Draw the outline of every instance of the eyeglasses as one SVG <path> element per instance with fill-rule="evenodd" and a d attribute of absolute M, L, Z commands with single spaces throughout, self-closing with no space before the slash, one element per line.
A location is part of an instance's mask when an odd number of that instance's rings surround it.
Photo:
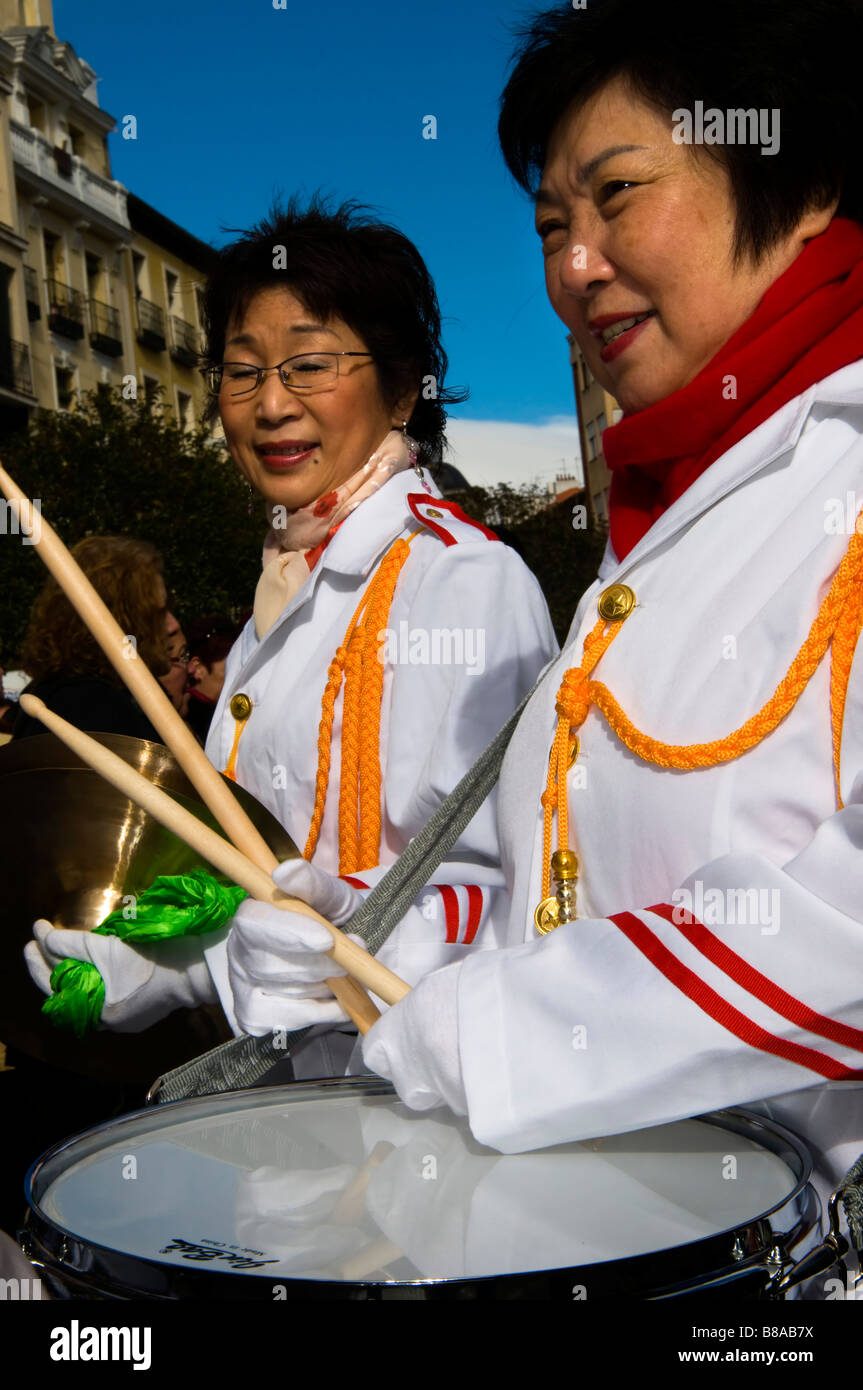
<path fill-rule="evenodd" d="M 169 655 L 169 659 L 172 665 L 188 666 L 191 656 L 188 646 L 184 646 L 177 655 Z"/>
<path fill-rule="evenodd" d="M 240 362 L 225 362 L 200 369 L 212 395 L 245 396 L 257 390 L 267 373 L 277 371 L 283 386 L 294 391 L 306 392 L 333 389 L 339 376 L 339 359 L 343 357 L 372 357 L 368 352 L 351 351 L 336 353 L 328 352 L 305 354 L 290 357 L 276 366 L 263 368 Z"/>

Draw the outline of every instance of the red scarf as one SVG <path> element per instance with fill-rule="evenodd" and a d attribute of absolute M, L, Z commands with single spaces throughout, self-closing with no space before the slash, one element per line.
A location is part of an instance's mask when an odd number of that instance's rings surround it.
<path fill-rule="evenodd" d="M 603 433 L 603 452 L 613 475 L 610 492 L 610 536 L 617 559 L 623 559 L 668 507 L 718 458 L 805 389 L 863 356 L 863 225 L 836 217 L 825 232 L 808 242 L 795 261 L 767 291 L 756 310 L 690 383 L 659 402 L 624 419 Z M 736 399 L 725 399 L 724 380 L 728 375 L 736 378 Z"/>

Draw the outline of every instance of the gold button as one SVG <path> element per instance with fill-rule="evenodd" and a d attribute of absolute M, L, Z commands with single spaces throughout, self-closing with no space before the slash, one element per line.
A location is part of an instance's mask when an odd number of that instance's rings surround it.
<path fill-rule="evenodd" d="M 607 621 L 617 621 L 623 619 L 630 613 L 636 602 L 636 597 L 633 590 L 629 586 L 622 584 L 615 584 L 606 589 L 600 596 L 598 602 L 598 610 L 601 617 Z"/>
<path fill-rule="evenodd" d="M 568 769 L 572 768 L 578 758 L 580 747 L 579 738 L 575 735 L 571 735 L 570 740 L 567 765 Z M 553 743 L 549 755 L 549 762 L 550 764 L 554 753 L 554 746 Z"/>
<path fill-rule="evenodd" d="M 244 693 L 238 693 L 231 698 L 230 705 L 230 710 L 233 717 L 237 720 L 242 722 L 248 718 L 252 711 L 253 703 L 250 697 Z"/>
<path fill-rule="evenodd" d="M 427 516 L 433 518 L 442 518 L 444 514 L 440 510 L 429 508 L 427 512 Z"/>
<path fill-rule="evenodd" d="M 537 930 L 543 936 L 555 929 L 559 925 L 560 917 L 560 909 L 558 899 L 554 894 L 539 903 L 535 910 L 534 919 Z"/>

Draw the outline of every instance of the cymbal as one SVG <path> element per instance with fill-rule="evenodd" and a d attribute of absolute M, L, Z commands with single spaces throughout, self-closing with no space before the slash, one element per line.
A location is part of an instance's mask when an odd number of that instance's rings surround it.
<path fill-rule="evenodd" d="M 0 1041 L 55 1066 L 102 1080 L 146 1081 L 233 1036 L 218 1006 L 178 1011 L 142 1034 L 95 1033 L 82 1040 L 54 1027 L 40 1011 L 44 997 L 31 980 L 22 956 L 36 918 L 46 918 L 59 928 L 92 929 L 130 895 L 139 895 L 161 874 L 182 874 L 197 866 L 215 872 L 199 855 L 84 764 L 52 733 L 12 741 L 0 750 Z M 220 828 L 165 745 L 125 736 L 93 733 L 94 737 L 214 829 Z M 277 820 L 247 792 L 228 781 L 230 788 L 279 859 L 299 857 L 299 851 Z"/>

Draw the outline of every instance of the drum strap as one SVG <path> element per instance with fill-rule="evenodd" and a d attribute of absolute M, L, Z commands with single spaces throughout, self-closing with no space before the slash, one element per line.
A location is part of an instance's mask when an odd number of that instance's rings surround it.
<path fill-rule="evenodd" d="M 372 954 L 377 953 L 497 783 L 505 752 L 522 712 L 546 675 L 545 670 L 505 725 L 385 875 L 371 891 L 362 906 L 342 930 L 359 934 Z M 287 1034 L 274 1033 L 261 1037 L 243 1036 L 229 1041 L 156 1079 L 147 1098 L 160 1104 L 201 1095 L 215 1094 L 250 1087 L 279 1062 L 312 1030 L 307 1027 Z"/>

